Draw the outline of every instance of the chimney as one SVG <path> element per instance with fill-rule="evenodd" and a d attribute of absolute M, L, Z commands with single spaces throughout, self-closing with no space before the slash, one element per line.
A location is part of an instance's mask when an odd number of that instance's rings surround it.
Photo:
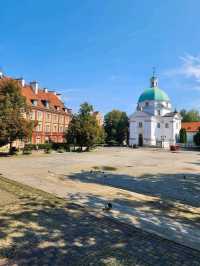
<path fill-rule="evenodd" d="M 46 88 L 44 88 L 44 92 L 47 93 L 48 93 L 48 89 Z"/>
<path fill-rule="evenodd" d="M 3 72 L 0 68 L 0 79 L 4 78 L 3 77 Z"/>
<path fill-rule="evenodd" d="M 30 85 L 35 93 L 36 94 L 38 94 L 39 86 L 38 82 L 37 81 L 33 81 L 29 83 L 31 84 Z"/>
<path fill-rule="evenodd" d="M 20 82 L 21 86 L 24 87 L 25 85 L 25 80 L 22 78 L 17 78 L 19 79 L 15 79 Z"/>
<path fill-rule="evenodd" d="M 57 96 L 60 101 L 61 99 L 61 95 L 63 94 L 58 93 L 54 94 Z"/>

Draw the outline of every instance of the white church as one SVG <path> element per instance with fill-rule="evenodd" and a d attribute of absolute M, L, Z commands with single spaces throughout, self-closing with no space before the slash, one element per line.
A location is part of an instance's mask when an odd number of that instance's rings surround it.
<path fill-rule="evenodd" d="M 181 117 L 179 113 L 175 111 L 172 111 L 172 107 L 171 102 L 167 94 L 162 90 L 158 86 L 158 79 L 153 75 L 150 81 L 150 87 L 143 92 L 139 98 L 136 111 L 131 115 L 129 120 L 130 124 L 129 133 L 129 145 L 131 146 L 135 145 L 142 146 L 157 146 L 161 147 L 166 148 L 170 147 L 170 145 L 174 145 L 178 142 L 180 129 L 181 129 Z"/>

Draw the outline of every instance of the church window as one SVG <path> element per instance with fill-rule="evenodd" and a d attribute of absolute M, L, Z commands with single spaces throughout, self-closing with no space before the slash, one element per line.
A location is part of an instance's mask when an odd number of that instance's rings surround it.
<path fill-rule="evenodd" d="M 160 128 L 160 123 L 157 123 L 157 128 Z"/>
<path fill-rule="evenodd" d="M 169 128 L 169 124 L 167 122 L 165 125 L 165 128 Z"/>
<path fill-rule="evenodd" d="M 142 126 L 142 122 L 139 122 L 139 128 L 142 128 L 143 124 Z"/>

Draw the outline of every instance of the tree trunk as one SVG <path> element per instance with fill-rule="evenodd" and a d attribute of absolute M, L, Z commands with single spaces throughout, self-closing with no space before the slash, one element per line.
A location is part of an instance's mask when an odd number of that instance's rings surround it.
<path fill-rule="evenodd" d="M 9 153 L 11 156 L 12 152 L 12 141 L 10 141 L 9 146 Z"/>

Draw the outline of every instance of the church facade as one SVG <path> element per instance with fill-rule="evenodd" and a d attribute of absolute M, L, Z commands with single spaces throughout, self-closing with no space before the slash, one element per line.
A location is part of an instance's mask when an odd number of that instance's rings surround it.
<path fill-rule="evenodd" d="M 175 145 L 179 139 L 179 134 L 181 127 L 181 117 L 179 113 L 175 111 L 172 111 L 172 105 L 170 100 L 167 94 L 162 90 L 158 86 L 158 79 L 153 75 L 150 81 L 150 87 L 143 92 L 139 98 L 136 111 L 130 116 L 129 123 L 129 145 L 131 146 L 135 145 L 142 146 L 157 146 L 167 148 L 171 145 Z"/>

